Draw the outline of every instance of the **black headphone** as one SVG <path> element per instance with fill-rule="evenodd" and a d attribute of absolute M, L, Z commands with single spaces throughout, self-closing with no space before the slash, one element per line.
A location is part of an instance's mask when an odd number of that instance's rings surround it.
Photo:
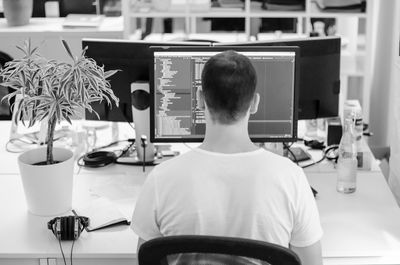
<path fill-rule="evenodd" d="M 47 223 L 48 227 L 53 233 L 57 239 L 62 240 L 74 240 L 78 239 L 81 233 L 85 228 L 89 226 L 89 218 L 82 216 L 63 216 L 61 217 L 57 217 L 51 220 Z"/>
<path fill-rule="evenodd" d="M 102 167 L 112 163 L 114 163 L 117 158 L 117 157 L 114 152 L 100 151 L 94 151 L 84 155 L 82 159 L 83 159 L 84 165 L 88 167 Z"/>

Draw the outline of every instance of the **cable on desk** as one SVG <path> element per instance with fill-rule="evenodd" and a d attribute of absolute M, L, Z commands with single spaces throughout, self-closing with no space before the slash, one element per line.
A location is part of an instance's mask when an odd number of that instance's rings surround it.
<path fill-rule="evenodd" d="M 292 142 L 290 145 L 287 145 L 284 141 L 283 144 L 284 148 L 286 148 L 290 154 L 291 154 L 293 158 L 295 163 L 298 165 L 299 165 L 299 162 L 297 158 L 290 148 L 293 144 Z"/>
<path fill-rule="evenodd" d="M 128 152 L 130 148 L 134 145 L 135 141 L 135 139 L 127 139 L 129 140 L 124 140 L 113 142 L 107 145 L 93 149 L 94 151 L 87 153 L 86 153 L 80 157 L 77 161 L 77 165 L 81 167 L 85 167 L 96 168 L 103 167 L 116 162 L 117 158 L 121 157 L 122 156 Z M 123 149 L 119 155 L 115 155 L 115 151 L 97 151 L 111 146 L 112 146 L 120 142 L 123 142 L 126 141 L 130 142 L 129 146 Z"/>
<path fill-rule="evenodd" d="M 323 153 L 323 157 L 319 160 L 311 164 L 306 165 L 301 168 L 306 168 L 317 164 L 321 162 L 326 159 L 333 161 L 335 163 L 337 162 L 338 156 L 338 151 L 339 145 L 332 145 L 327 147 L 323 150 L 321 150 Z"/>
<path fill-rule="evenodd" d="M 99 147 L 93 149 L 92 151 L 97 151 L 102 149 L 107 148 L 122 142 L 128 141 L 129 142 L 133 142 L 134 144 L 135 140 L 136 139 L 130 138 L 125 140 L 120 140 L 112 142 L 106 145 Z"/>
<path fill-rule="evenodd" d="M 74 239 L 72 243 L 70 254 L 70 261 L 71 265 L 73 265 L 73 251 L 74 245 L 76 240 Z"/>
<path fill-rule="evenodd" d="M 18 151 L 13 150 L 8 146 L 11 144 L 15 144 L 13 143 L 19 142 L 23 143 L 25 145 L 30 146 L 28 145 L 33 145 L 37 144 L 36 142 L 22 139 L 23 138 L 11 138 L 13 139 L 9 139 L 5 145 L 5 149 L 7 152 L 14 153 L 20 153 L 26 151 L 24 148 L 19 148 Z"/>
<path fill-rule="evenodd" d="M 323 157 L 319 160 L 310 164 L 302 166 L 302 168 L 306 168 L 312 166 L 313 166 L 321 162 L 326 158 L 325 153 L 324 153 Z"/>
<path fill-rule="evenodd" d="M 192 150 L 193 148 L 189 145 L 187 143 L 183 143 L 188 149 Z"/>
<path fill-rule="evenodd" d="M 68 265 L 67 264 L 65 256 L 61 243 L 61 238 L 59 238 L 59 244 L 63 259 L 64 263 L 64 265 Z M 73 251 L 74 245 L 76 240 L 74 239 L 72 243 L 70 254 L 70 264 L 73 265 Z"/>
<path fill-rule="evenodd" d="M 136 130 L 135 129 L 129 121 L 127 117 L 123 111 L 122 112 L 122 108 L 118 108 L 121 112 L 121 113 L 125 120 L 128 124 L 135 132 L 136 134 Z"/>
<path fill-rule="evenodd" d="M 64 265 L 67 265 L 66 260 L 63 249 L 61 243 L 61 238 L 59 237 L 58 239 L 60 248 L 62 255 L 64 263 Z"/>

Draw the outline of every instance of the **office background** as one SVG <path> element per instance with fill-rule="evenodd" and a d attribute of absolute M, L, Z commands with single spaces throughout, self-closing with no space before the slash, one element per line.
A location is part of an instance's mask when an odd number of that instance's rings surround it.
<path fill-rule="evenodd" d="M 318 10 L 314 1 L 309 0 L 296 2 L 303 3 L 303 7 L 293 11 L 267 11 L 260 9 L 261 1 L 242 1 L 245 6 L 245 12 L 230 7 L 223 11 L 213 9 L 209 13 L 205 7 L 208 1 L 190 1 L 192 9 L 185 9 L 184 5 L 185 1 L 174 0 L 165 2 L 171 2 L 171 10 L 175 5 L 175 11 L 154 10 L 146 1 L 112 0 L 98 0 L 100 13 L 115 17 L 122 14 L 122 24 L 115 24 L 114 30 L 122 31 L 122 36 L 114 35 L 118 38 L 140 39 L 145 36 L 149 40 L 164 40 L 191 37 L 199 39 L 214 39 L 212 35 L 206 36 L 210 33 L 231 34 L 226 37 L 227 42 L 246 41 L 251 37 L 262 39 L 303 36 L 319 29 L 314 29 L 315 22 L 320 20 L 325 22 L 325 34 L 336 34 L 343 37 L 345 47 L 342 51 L 342 97 L 359 99 L 363 108 L 365 122 L 369 123 L 374 136 L 369 139 L 370 146 L 388 146 L 391 127 L 389 106 L 390 92 L 391 69 L 398 50 L 397 38 L 398 34 L 396 19 L 397 1 L 367 1 L 365 13 L 358 11 L 322 12 Z M 66 1 L 58 0 L 59 15 L 63 17 L 69 13 L 96 13 L 96 8 L 92 0 L 78 1 Z M 34 0 L 33 17 L 46 17 L 45 7 L 47 0 Z M 3 42 L 0 46 L 0 51 L 16 56 L 17 52 L 8 42 L 6 35 L 2 35 Z M 128 7 L 136 2 L 144 2 L 143 8 Z M 12 29 L 5 29 L 2 24 L 2 34 L 12 34 Z M 173 33 L 176 35 L 159 37 L 161 32 Z M 37 37 L 43 40 L 47 38 L 45 34 L 41 36 L 38 31 Z M 101 38 L 110 37 L 100 33 L 96 36 Z M 51 32 L 51 26 L 43 29 Z M 237 5 L 240 1 L 230 1 Z M 0 3 L 0 17 L 2 7 Z M 139 34 L 136 28 L 141 29 Z"/>
<path fill-rule="evenodd" d="M 367 140 L 371 148 L 393 146 L 395 131 L 398 122 L 395 118 L 395 103 L 398 80 L 396 80 L 399 56 L 399 4 L 397 0 L 377 1 L 366 1 L 366 6 L 352 10 L 322 10 L 318 8 L 324 0 L 283 1 L 293 3 L 291 10 L 263 10 L 263 6 L 269 3 L 279 3 L 279 1 L 210 1 L 214 4 L 219 3 L 223 9 L 207 9 L 209 1 L 200 0 L 187 2 L 182 0 L 163 1 L 157 2 L 160 10 L 155 10 L 149 0 L 99 0 L 69 1 L 57 0 L 59 10 L 47 13 L 51 15 L 65 16 L 69 13 L 94 13 L 98 12 L 110 18 L 96 30 L 74 30 L 74 33 L 62 28 L 60 20 L 43 20 L 32 23 L 25 27 L 9 28 L 3 20 L 0 26 L 0 51 L 12 57 L 19 56 L 15 46 L 29 36 L 43 46 L 44 55 L 57 59 L 63 54 L 57 44 L 57 36 L 61 35 L 68 36 L 73 50 L 77 51 L 81 48 L 80 39 L 84 37 L 124 39 L 145 39 L 155 41 L 162 41 L 188 38 L 217 40 L 216 33 L 227 42 L 242 42 L 250 39 L 293 38 L 320 31 L 315 23 L 319 20 L 325 22 L 324 33 L 340 35 L 343 41 L 341 72 L 341 91 L 340 114 L 345 99 L 358 99 L 362 105 L 364 122 L 368 123 L 370 130 L 374 135 Z M 46 3 L 55 1 L 33 0 L 33 17 L 39 19 L 46 16 Z M 170 10 L 163 10 L 163 3 L 170 3 Z M 0 2 L 0 18 L 2 15 L 2 2 Z M 242 4 L 244 10 L 236 8 Z M 357 3 L 362 1 L 351 1 Z"/>

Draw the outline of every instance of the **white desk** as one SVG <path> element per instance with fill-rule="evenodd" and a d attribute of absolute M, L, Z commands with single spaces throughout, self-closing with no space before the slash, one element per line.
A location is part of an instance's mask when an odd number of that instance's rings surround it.
<path fill-rule="evenodd" d="M 47 221 L 53 218 L 35 216 L 27 212 L 21 181 L 19 175 L 0 175 L 0 209 L 2 216 L 0 223 L 0 264 L 39 264 L 40 260 L 57 259 L 57 264 L 64 264 L 59 247 L 58 241 L 47 227 Z M 136 256 L 137 237 L 127 225 L 89 233 L 84 232 L 74 246 L 74 264 L 133 264 Z M 74 192 L 74 206 L 79 202 L 86 201 L 96 197 L 95 193 L 111 197 L 119 206 L 123 213 L 131 214 L 138 191 L 144 180 L 144 176 L 135 176 L 131 178 L 125 178 L 124 186 L 110 186 L 109 190 L 104 189 L 110 181 L 117 183 L 123 179 L 117 176 L 77 175 L 75 179 Z M 69 257 L 71 242 L 63 242 L 64 253 Z M 128 197 L 126 192 L 120 192 L 124 191 L 135 191 Z M 114 190 L 113 195 L 109 193 Z M 118 194 L 114 193 L 118 189 Z M 91 192 L 88 191 L 91 186 Z"/>
<path fill-rule="evenodd" d="M 324 235 L 322 241 L 324 265 L 337 264 L 400 264 L 400 211 L 380 171 L 358 172 L 357 192 L 349 195 L 338 194 L 335 189 L 336 183 L 336 173 L 327 167 L 325 173 L 323 163 L 317 171 L 308 171 L 307 175 L 311 185 L 319 191 L 317 202 L 319 208 Z M 50 218 L 33 216 L 27 212 L 21 183 L 18 173 L 0 174 L 0 211 L 3 215 L 0 219 L 0 264 L 39 264 L 40 259 L 47 262 L 47 258 L 57 258 L 57 264 L 62 264 L 61 254 L 59 249 L 57 240 L 47 228 L 46 223 Z M 107 196 L 118 205 L 125 215 L 130 216 L 141 186 L 146 176 L 142 171 L 141 167 L 114 166 L 100 170 L 81 170 L 75 177 L 74 204 L 92 199 L 98 196 Z M 74 249 L 74 264 L 136 264 L 136 254 L 137 236 L 126 226 L 82 234 Z M 1 148 L 0 158 L 7 158 L 8 154 Z M 70 243 L 63 243 L 65 252 L 69 253 Z M 6 123 L 0 121 L 0 128 L 4 128 Z M 0 142 L 3 142 L 3 134 L 0 133 Z M 11 161 L 15 157 L 11 157 L 6 161 Z M 4 168 L 2 160 L 0 170 Z"/>

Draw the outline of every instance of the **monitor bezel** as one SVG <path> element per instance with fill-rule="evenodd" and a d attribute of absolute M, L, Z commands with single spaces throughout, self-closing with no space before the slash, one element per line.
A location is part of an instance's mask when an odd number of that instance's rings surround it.
<path fill-rule="evenodd" d="M 183 52 L 190 51 L 198 52 L 209 51 L 215 51 L 220 52 L 228 50 L 240 51 L 245 52 L 245 51 L 274 52 L 295 52 L 294 90 L 293 119 L 292 136 L 290 137 L 253 137 L 249 136 L 253 142 L 293 142 L 297 141 L 298 107 L 299 79 L 300 74 L 299 63 L 299 47 L 293 46 L 286 46 L 282 47 L 274 46 L 225 46 L 199 47 L 181 46 L 183 47 L 176 46 L 172 47 L 164 46 L 153 46 L 149 48 L 152 50 L 153 58 L 150 68 L 150 104 L 150 141 L 154 143 L 194 143 L 203 141 L 205 137 L 188 138 L 182 137 L 178 138 L 174 137 L 155 138 L 155 108 L 154 69 L 154 52 L 166 51 L 170 52 L 183 51 Z"/>

